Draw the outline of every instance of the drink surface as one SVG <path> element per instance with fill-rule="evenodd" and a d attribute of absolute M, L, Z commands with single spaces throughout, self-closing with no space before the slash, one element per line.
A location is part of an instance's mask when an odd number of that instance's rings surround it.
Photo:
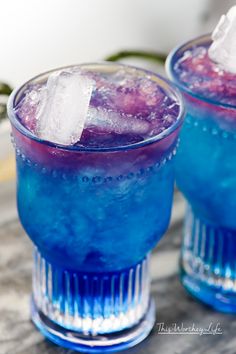
<path fill-rule="evenodd" d="M 126 70 L 121 68 L 113 72 L 94 72 L 76 67 L 62 71 L 58 75 L 67 79 L 66 84 L 77 80 L 76 73 L 85 79 L 89 79 L 93 85 L 92 93 L 86 117 L 83 126 L 82 134 L 78 140 L 74 139 L 71 144 L 80 147 L 90 147 L 94 148 L 124 146 L 143 141 L 153 137 L 164 131 L 175 123 L 179 112 L 179 104 L 174 96 L 168 88 L 161 87 L 150 75 L 140 75 L 140 71 L 135 69 Z M 36 84 L 30 84 L 24 90 L 22 97 L 15 108 L 15 110 L 22 124 L 37 136 L 40 136 L 40 129 L 37 128 L 38 111 L 43 108 L 43 103 L 47 89 L 47 82 L 41 82 Z M 53 90 L 58 87 L 55 82 L 54 87 L 50 87 L 51 91 L 46 99 L 50 99 L 53 94 Z M 58 100 L 63 102 L 63 86 L 58 95 Z M 80 99 L 79 95 L 74 99 L 78 100 L 78 108 Z M 61 110 L 60 102 L 58 102 L 58 110 Z M 67 120 L 67 111 L 63 119 Z M 50 111 L 47 115 L 54 114 Z"/>
<path fill-rule="evenodd" d="M 206 42 L 202 43 L 194 43 L 189 45 L 187 49 L 182 51 L 180 55 L 179 54 L 173 68 L 174 73 L 181 84 L 189 91 L 210 100 L 225 104 L 236 105 L 236 75 L 232 73 L 224 71 L 221 66 L 213 62 L 209 57 L 208 52 L 211 43 L 210 39 Z"/>

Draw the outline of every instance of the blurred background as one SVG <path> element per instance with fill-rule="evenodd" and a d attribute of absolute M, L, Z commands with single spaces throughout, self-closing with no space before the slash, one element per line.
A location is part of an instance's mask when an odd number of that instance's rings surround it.
<path fill-rule="evenodd" d="M 226 12 L 236 2 L 228 0 L 128 0 L 88 0 L 84 1 L 72 0 L 50 0 L 46 1 L 38 0 L 10 0 L 1 2 L 0 35 L 1 54 L 0 59 L 0 81 L 8 84 L 13 88 L 41 72 L 57 67 L 84 62 L 102 60 L 120 51 L 127 50 L 154 52 L 166 54 L 175 46 L 180 43 L 203 33 L 212 31 L 222 13 Z M 9 135 L 9 124 L 5 117 L 5 104 L 10 91 L 8 86 L 0 86 L 0 157 L 0 182 L 14 178 L 14 165 Z M 133 57 L 125 60 L 134 65 L 139 65 L 164 74 L 163 66 L 156 65 L 154 61 L 147 61 Z"/>
<path fill-rule="evenodd" d="M 46 1 L 38 0 L 10 0 L 1 2 L 0 33 L 1 52 L 0 63 L 0 78 L 14 86 L 43 71 L 60 66 L 76 63 L 99 60 L 117 51 L 125 49 L 139 49 L 157 51 L 167 53 L 172 47 L 181 42 L 205 32 L 211 31 L 222 13 L 226 11 L 236 1 L 218 0 L 128 0 L 88 0 L 84 1 L 72 0 L 50 0 Z"/>

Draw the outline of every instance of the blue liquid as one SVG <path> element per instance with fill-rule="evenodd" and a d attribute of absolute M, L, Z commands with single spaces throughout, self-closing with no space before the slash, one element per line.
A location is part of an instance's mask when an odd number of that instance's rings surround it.
<path fill-rule="evenodd" d="M 107 177 L 90 168 L 86 173 L 69 170 L 47 170 L 41 166 L 35 166 L 18 156 L 17 158 L 18 186 L 17 196 L 19 215 L 23 226 L 37 248 L 34 275 L 35 281 L 34 300 L 37 306 L 52 320 L 63 327 L 83 332 L 87 329 L 88 333 L 110 333 L 128 328 L 143 317 L 149 306 L 149 279 L 147 266 L 142 262 L 164 233 L 169 223 L 174 181 L 172 161 L 165 159 L 148 168 L 121 175 Z"/>
<path fill-rule="evenodd" d="M 180 144 L 176 160 L 175 168 L 177 184 L 187 201 L 188 205 L 186 216 L 181 258 L 181 276 L 182 282 L 186 288 L 193 296 L 214 308 L 221 311 L 230 312 L 236 312 L 236 279 L 235 275 L 236 263 L 235 251 L 236 221 L 235 217 L 236 201 L 236 113 L 235 100 L 236 76 L 223 70 L 215 63 L 211 61 L 208 55 L 208 49 L 212 42 L 210 36 L 206 35 L 195 39 L 181 46 L 170 55 L 168 65 L 170 75 L 174 81 L 184 94 L 187 116 L 180 135 Z"/>
<path fill-rule="evenodd" d="M 129 323 L 134 322 L 137 314 L 137 322 L 144 315 L 148 308 L 149 304 L 149 288 L 148 261 L 147 259 L 135 266 L 120 272 L 98 273 L 96 271 L 87 273 L 84 272 L 67 270 L 50 264 L 35 249 L 34 292 L 34 300 L 43 313 L 56 323 L 66 328 L 92 334 L 100 333 L 111 333 L 115 331 L 119 331 L 129 327 Z"/>
<path fill-rule="evenodd" d="M 180 135 L 181 142 L 176 159 L 175 171 L 177 183 L 179 187 L 192 207 L 195 214 L 211 224 L 231 229 L 236 229 L 236 220 L 235 216 L 236 200 L 236 156 L 235 152 L 236 140 L 236 134 L 220 129 L 211 117 L 201 118 L 188 114 Z"/>
<path fill-rule="evenodd" d="M 236 244 L 235 239 L 236 235 L 235 231 L 217 226 L 215 227 L 194 215 L 189 207 L 186 215 L 184 237 L 182 248 L 181 267 L 181 275 L 182 283 L 193 296 L 217 310 L 230 313 L 236 313 L 236 258 L 235 260 Z"/>
<path fill-rule="evenodd" d="M 140 262 L 155 245 L 167 228 L 170 216 L 170 209 L 173 193 L 173 173 L 172 161 L 168 161 L 160 167 L 158 165 L 132 172 L 127 175 L 106 176 L 97 174 L 92 168 L 81 174 L 71 171 L 67 172 L 59 170 L 47 171 L 41 166 L 33 167 L 19 157 L 17 158 L 18 186 L 17 198 L 20 219 L 26 231 L 45 258 L 49 261 L 69 269 L 78 269 L 82 271 L 91 271 L 95 269 L 99 272 L 122 270 Z"/>
<path fill-rule="evenodd" d="M 235 152 L 236 137 L 234 133 L 223 130 L 209 117 L 199 119 L 189 114 L 183 127 L 180 137 L 181 141 L 175 167 L 177 184 L 191 207 L 192 218 L 187 212 L 186 219 L 186 227 L 183 240 L 181 262 L 182 266 L 181 271 L 182 283 L 193 296 L 217 310 L 232 313 L 236 313 L 236 259 L 235 255 L 236 245 L 236 221 L 235 217 L 236 201 L 236 158 Z"/>

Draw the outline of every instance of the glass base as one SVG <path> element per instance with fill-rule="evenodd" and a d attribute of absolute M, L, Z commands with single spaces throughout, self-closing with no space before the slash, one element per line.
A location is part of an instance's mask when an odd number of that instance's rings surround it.
<path fill-rule="evenodd" d="M 145 258 L 142 262 L 128 269 L 112 273 L 84 273 L 60 268 L 47 262 L 35 248 L 34 260 L 33 283 L 32 312 L 32 319 L 42 334 L 55 343 L 74 350 L 89 352 L 118 351 L 133 346 L 147 337 L 155 322 L 155 310 L 154 303 L 150 300 L 149 257 Z"/>
<path fill-rule="evenodd" d="M 189 206 L 186 215 L 184 233 L 181 256 L 181 279 L 182 283 L 188 292 L 197 299 L 206 304 L 219 311 L 230 313 L 236 313 L 236 231 L 210 225 L 193 214 L 192 210 Z"/>
<path fill-rule="evenodd" d="M 154 302 L 151 298 L 148 310 L 145 316 L 132 328 L 108 334 L 94 335 L 89 335 L 66 329 L 58 325 L 47 317 L 40 311 L 37 308 L 33 300 L 32 303 L 31 313 L 33 322 L 43 335 L 57 345 L 77 351 L 89 353 L 99 353 L 120 351 L 134 346 L 143 341 L 150 333 L 155 323 L 155 307 Z"/>

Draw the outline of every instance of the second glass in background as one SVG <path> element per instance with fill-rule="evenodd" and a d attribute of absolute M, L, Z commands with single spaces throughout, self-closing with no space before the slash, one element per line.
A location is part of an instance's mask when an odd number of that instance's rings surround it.
<path fill-rule="evenodd" d="M 168 57 L 167 68 L 169 76 L 180 89 L 184 95 L 187 113 L 186 119 L 180 137 L 180 147 L 177 155 L 175 172 L 178 186 L 187 200 L 187 207 L 181 257 L 181 275 L 182 283 L 189 292 L 197 298 L 218 310 L 229 312 L 236 312 L 236 219 L 235 215 L 236 205 L 236 106 L 230 97 L 227 103 L 226 96 L 236 92 L 236 78 L 228 80 L 218 81 L 217 71 L 207 57 L 207 53 L 211 40 L 209 36 L 203 36 L 187 43 L 174 50 Z M 192 58 L 192 52 L 197 58 Z M 209 78 L 202 80 L 208 74 Z"/>

